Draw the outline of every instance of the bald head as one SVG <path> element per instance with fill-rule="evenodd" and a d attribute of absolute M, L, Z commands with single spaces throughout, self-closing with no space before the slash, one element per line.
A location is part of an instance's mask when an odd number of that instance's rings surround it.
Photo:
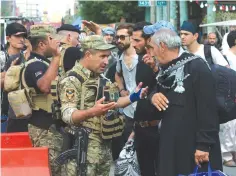
<path fill-rule="evenodd" d="M 232 31 L 236 30 L 236 25 L 232 25 L 231 27 L 230 25 L 230 31 Z"/>
<path fill-rule="evenodd" d="M 217 41 L 217 37 L 216 33 L 212 32 L 208 34 L 208 44 L 212 45 L 212 46 L 216 45 Z"/>

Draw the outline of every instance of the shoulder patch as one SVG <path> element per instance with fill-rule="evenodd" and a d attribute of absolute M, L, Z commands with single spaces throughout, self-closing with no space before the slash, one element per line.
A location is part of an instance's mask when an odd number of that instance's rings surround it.
<path fill-rule="evenodd" d="M 70 100 L 72 100 L 74 98 L 75 90 L 72 88 L 67 88 L 65 92 L 66 92 L 66 97 Z"/>

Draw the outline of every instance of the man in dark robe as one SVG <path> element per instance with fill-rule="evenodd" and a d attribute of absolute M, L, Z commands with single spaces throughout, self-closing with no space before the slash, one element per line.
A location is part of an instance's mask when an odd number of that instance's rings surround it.
<path fill-rule="evenodd" d="M 179 174 L 187 175 L 193 172 L 196 165 L 200 166 L 199 172 L 203 171 L 207 171 L 208 160 L 213 170 L 222 170 L 222 163 L 219 139 L 219 122 L 216 109 L 214 81 L 209 68 L 203 59 L 186 52 L 180 51 L 181 40 L 176 33 L 168 29 L 161 29 L 155 33 L 148 45 L 149 51 L 152 56 L 156 56 L 160 66 L 157 78 L 157 84 L 155 89 L 149 97 L 152 103 L 159 111 L 157 117 L 162 119 L 160 131 L 160 136 L 158 158 L 158 176 L 176 176 Z M 169 102 L 168 105 L 158 98 L 160 93 L 164 94 L 167 98 Z"/>
<path fill-rule="evenodd" d="M 138 102 L 134 116 L 135 125 L 134 126 L 135 140 L 135 144 L 139 166 L 140 166 L 141 176 L 155 176 L 156 174 L 157 159 L 159 142 L 158 125 L 160 121 L 155 114 L 157 112 L 155 107 L 151 105 L 151 101 L 144 99 Z M 140 22 L 135 24 L 134 27 L 132 37 L 132 44 L 136 51 L 139 56 L 139 62 L 137 66 L 136 78 L 136 82 L 142 81 L 144 85 L 142 86 L 148 86 L 150 90 L 155 86 L 156 80 L 155 78 L 158 70 L 156 59 L 150 57 L 149 53 L 146 52 L 145 48 L 151 37 L 155 32 L 161 29 L 166 28 L 174 31 L 173 25 L 169 22 L 163 20 L 151 25 L 146 22 Z M 159 94 L 159 98 L 165 101 L 166 99 L 163 94 Z M 146 26 L 150 26 L 147 29 Z"/>

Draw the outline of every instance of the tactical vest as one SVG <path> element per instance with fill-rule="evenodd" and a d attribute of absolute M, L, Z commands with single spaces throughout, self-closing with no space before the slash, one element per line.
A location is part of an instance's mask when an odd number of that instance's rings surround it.
<path fill-rule="evenodd" d="M 9 104 L 10 104 L 17 118 L 29 118 L 32 114 L 32 110 L 36 110 L 36 111 L 41 109 L 51 114 L 51 110 L 52 98 L 50 94 L 46 95 L 42 93 L 37 93 L 35 89 L 31 87 L 28 87 L 25 80 L 25 71 L 28 65 L 34 62 L 38 61 L 42 62 L 48 66 L 49 65 L 47 62 L 34 58 L 20 65 L 15 66 L 11 66 L 6 73 L 6 75 L 4 83 L 4 88 L 8 93 Z"/>
<path fill-rule="evenodd" d="M 67 73 L 67 76 L 73 76 L 77 78 L 81 83 L 80 103 L 79 103 L 77 107 L 79 110 L 83 110 L 91 108 L 95 105 L 96 101 L 105 96 L 107 102 L 116 101 L 118 100 L 119 96 L 119 91 L 117 85 L 113 84 L 106 80 L 107 79 L 96 77 L 98 78 L 90 78 L 88 79 L 81 70 L 72 70 Z M 85 121 L 81 122 L 81 126 L 86 127 L 93 130 L 94 133 L 99 133 L 103 139 L 109 139 L 120 136 L 122 135 L 124 127 L 124 120 L 122 116 L 116 111 L 114 110 L 110 110 L 106 115 L 101 117 L 101 116 L 97 117 L 97 116 L 90 118 Z M 58 93 L 55 89 L 51 91 L 53 95 L 57 95 L 57 98 L 55 98 L 59 103 L 58 97 Z M 56 88 L 55 84 L 53 87 Z"/>
<path fill-rule="evenodd" d="M 60 108 L 61 106 L 57 90 L 58 84 L 64 77 L 65 79 L 66 74 L 64 68 L 64 58 L 65 52 L 67 48 L 71 47 L 71 45 L 67 44 L 62 44 L 60 48 L 61 55 L 60 57 L 60 61 L 58 70 L 58 74 L 56 78 L 51 83 L 51 93 L 53 102 L 51 106 L 52 112 L 52 118 L 56 120 L 61 120 L 61 113 Z"/>
<path fill-rule="evenodd" d="M 64 65 L 64 58 L 65 52 L 67 48 L 71 47 L 71 45 L 67 44 L 62 44 L 60 48 L 61 58 L 60 56 L 59 70 L 59 75 L 61 76 L 65 74 Z"/>
<path fill-rule="evenodd" d="M 105 103 L 113 102 L 115 101 L 116 102 L 119 98 L 119 91 L 118 86 L 114 83 L 109 82 L 106 78 L 102 78 L 98 77 L 93 79 L 89 79 L 86 77 L 84 75 L 81 71 L 77 71 L 75 72 L 71 71 L 68 75 L 69 76 L 74 76 L 78 79 L 79 79 L 82 85 L 81 88 L 81 95 L 80 99 L 81 99 L 80 105 L 78 105 L 78 109 L 82 110 L 91 108 L 95 105 L 96 101 L 105 96 Z M 116 110 L 110 110 L 106 115 L 97 117 L 97 116 L 90 118 L 85 121 L 82 122 L 81 125 L 90 129 L 92 129 L 96 131 L 102 135 L 100 136 L 104 139 L 111 139 L 122 135 L 124 127 L 124 120 L 123 116 L 119 114 L 120 113 Z M 91 100 L 87 103 L 86 100 Z"/>

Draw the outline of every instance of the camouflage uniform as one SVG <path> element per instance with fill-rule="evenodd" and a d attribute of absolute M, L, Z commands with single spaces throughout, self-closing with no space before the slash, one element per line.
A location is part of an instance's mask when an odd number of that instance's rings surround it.
<path fill-rule="evenodd" d="M 87 156 L 87 176 L 108 176 L 112 160 L 111 152 L 110 147 L 110 142 L 104 141 L 101 137 L 101 117 L 94 117 L 84 121 L 79 124 L 82 126 L 91 129 L 91 133 L 89 133 L 88 145 Z M 71 119 L 72 113 L 78 109 L 88 109 L 93 107 L 96 101 L 96 89 L 93 87 L 86 86 L 82 93 L 81 83 L 76 77 L 72 76 L 68 76 L 62 80 L 59 84 L 59 88 L 61 104 L 62 117 L 65 122 L 70 125 L 75 125 Z M 107 50 L 115 47 L 109 44 L 105 43 L 102 37 L 98 36 L 89 36 L 82 40 L 81 43 L 82 49 L 88 49 Z M 85 68 L 77 61 L 75 65 L 71 71 L 76 73 L 82 77 L 88 80 L 89 85 L 98 85 L 98 75 Z M 66 166 L 66 170 L 67 176 L 76 176 L 76 161 L 71 159 Z M 84 103 L 83 107 L 79 105 L 81 105 L 81 96 L 84 96 Z"/>
<path fill-rule="evenodd" d="M 54 159 L 62 152 L 61 146 L 62 148 L 63 142 L 63 138 L 61 134 L 57 130 L 55 126 L 53 125 L 47 130 L 39 128 L 31 124 L 28 124 L 28 129 L 30 137 L 34 147 L 48 147 L 49 151 L 49 158 L 52 176 L 60 176 L 61 174 L 61 168 L 57 166 L 54 162 Z M 41 36 L 45 36 L 48 34 L 52 36 L 54 38 L 60 39 L 60 36 L 55 33 L 55 29 L 51 26 L 47 25 L 35 25 L 31 26 L 31 32 L 30 36 L 32 37 Z M 33 117 L 34 115 L 34 110 L 32 115 Z M 47 113 L 51 114 L 51 111 Z"/>
<path fill-rule="evenodd" d="M 63 62 L 65 52 L 67 48 L 72 47 L 71 45 L 67 44 L 63 43 L 65 44 L 62 44 L 60 48 L 61 54 L 60 62 L 59 69 L 59 75 L 61 75 L 61 76 L 65 74 L 65 72 Z"/>
<path fill-rule="evenodd" d="M 42 129 L 39 128 L 31 124 L 28 124 L 28 129 L 30 137 L 34 147 L 48 147 L 49 151 L 49 159 L 51 168 L 52 176 L 60 176 L 61 170 L 60 172 L 60 167 L 54 163 L 55 158 L 58 157 L 61 152 L 61 147 L 63 144 L 63 140 L 62 135 L 58 132 L 54 126 L 51 126 L 48 130 Z"/>

